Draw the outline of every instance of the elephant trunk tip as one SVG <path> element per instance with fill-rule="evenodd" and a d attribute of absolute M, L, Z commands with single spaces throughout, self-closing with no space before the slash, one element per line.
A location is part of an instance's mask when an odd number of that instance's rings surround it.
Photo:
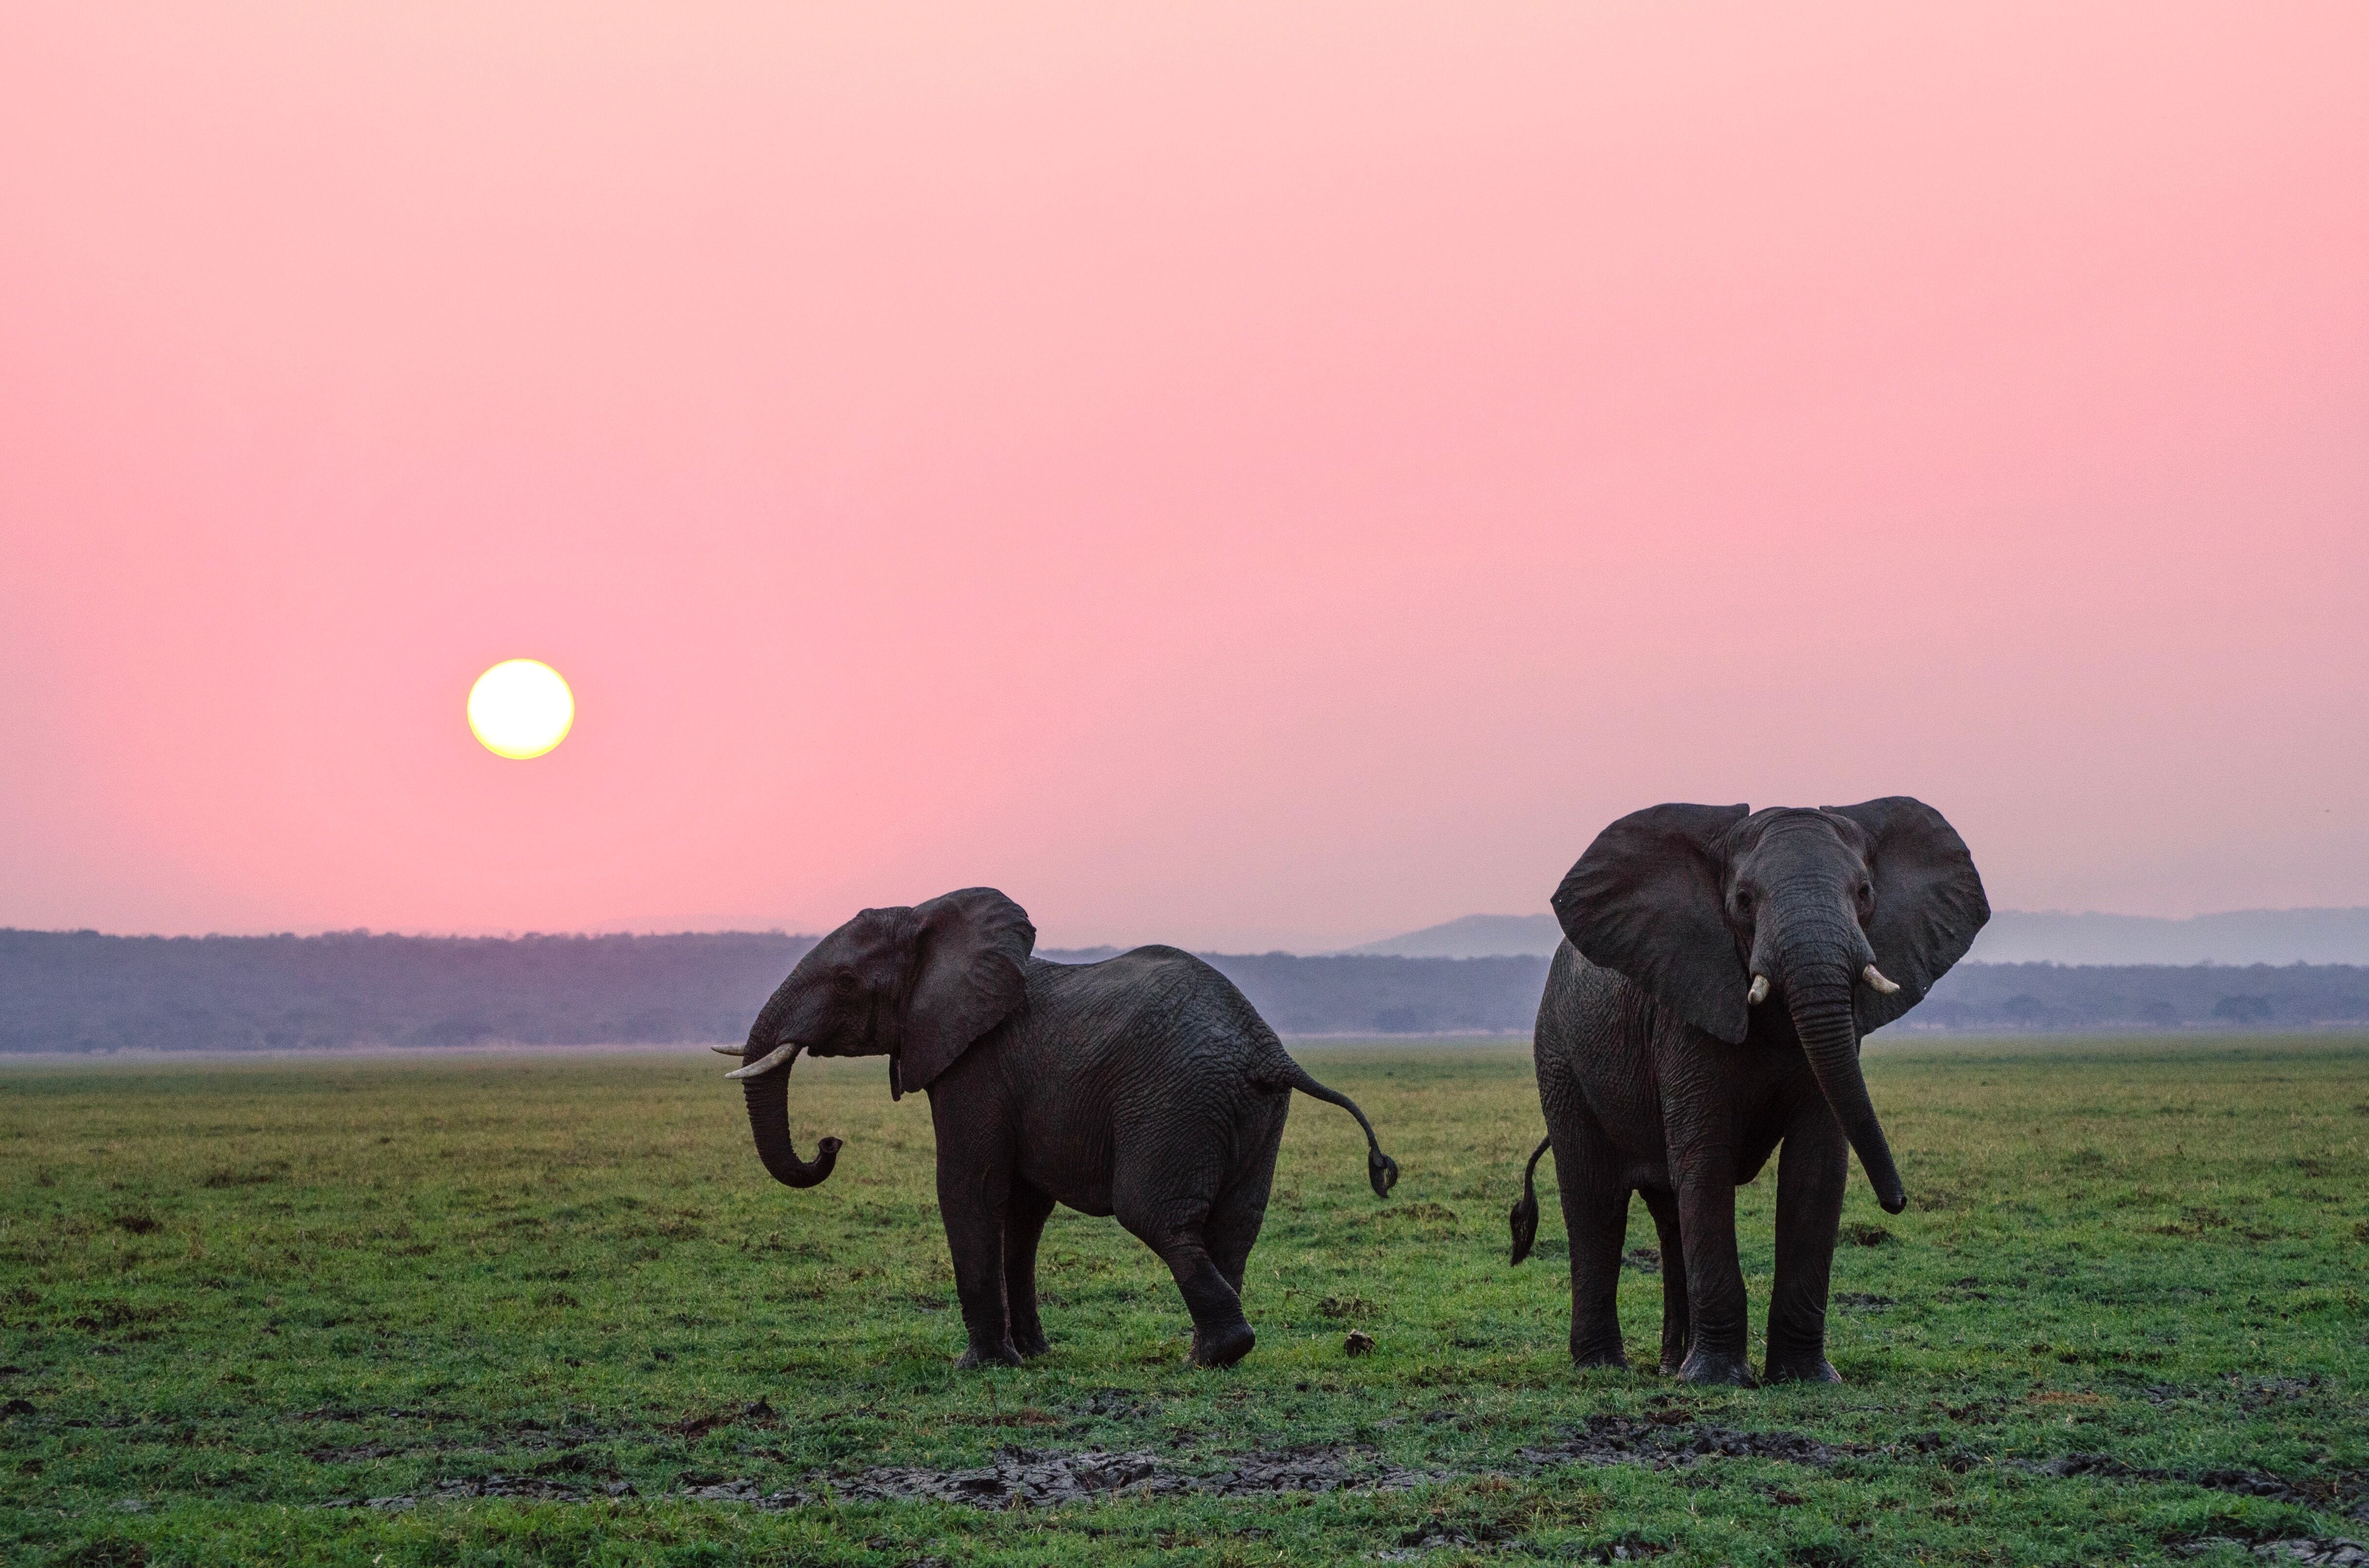
<path fill-rule="evenodd" d="M 829 1178 L 834 1169 L 837 1155 L 844 1146 L 842 1140 L 834 1137 L 825 1137 L 819 1140 L 815 1158 L 810 1162 L 798 1162 L 794 1150 L 789 1151 L 787 1160 L 777 1164 L 768 1161 L 769 1171 L 784 1185 L 800 1189 L 809 1188 L 819 1185 Z"/>
<path fill-rule="evenodd" d="M 1886 1214 L 1897 1215 L 1905 1211 L 1908 1202 L 1904 1190 L 1896 1185 L 1887 1190 L 1880 1191 L 1878 1196 L 1880 1205 Z"/>

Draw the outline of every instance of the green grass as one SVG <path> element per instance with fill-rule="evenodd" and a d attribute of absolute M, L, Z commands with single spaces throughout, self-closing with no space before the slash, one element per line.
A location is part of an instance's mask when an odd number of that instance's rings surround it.
<path fill-rule="evenodd" d="M 2369 1039 L 2324 1037 L 1878 1047 L 1868 1068 L 1913 1204 L 1887 1219 L 1854 1172 L 1829 1348 L 1845 1387 L 1692 1392 L 1650 1372 L 1575 1374 L 1567 1364 L 1564 1250 L 1550 1185 L 1539 1257 L 1506 1267 L 1505 1215 L 1540 1125 L 1526 1050 L 1304 1047 L 1297 1054 L 1370 1111 L 1406 1175 L 1386 1204 L 1366 1190 L 1361 1139 L 1345 1115 L 1298 1103 L 1246 1294 L 1259 1348 L 1230 1373 L 1182 1368 L 1187 1322 L 1162 1265 L 1109 1221 L 1057 1213 L 1043 1245 L 1049 1357 L 1027 1368 L 956 1373 L 962 1334 L 934 1206 L 927 1106 L 889 1103 L 877 1064 L 800 1063 L 791 1096 L 796 1138 L 850 1140 L 829 1185 L 794 1194 L 764 1177 L 719 1059 L 702 1054 L 200 1066 L 9 1067 L 0 1081 L 0 1560 L 85 1563 L 1327 1562 L 1446 1539 L 1423 1563 L 1568 1562 L 1665 1547 L 1665 1563 L 2177 1562 L 2187 1540 L 2369 1533 L 2335 1513 L 2193 1483 L 2214 1471 L 2274 1473 L 2322 1502 L 2355 1494 L 2368 1469 Z M 1215 1471 L 1230 1456 L 1333 1443 L 1448 1477 L 1408 1493 L 1119 1498 L 1002 1513 L 927 1502 L 826 1504 L 782 1512 L 675 1496 L 688 1477 L 793 1487 L 814 1471 L 982 1464 L 1001 1448 L 1151 1449 L 1174 1471 Z M 1716 1457 L 1684 1466 L 1540 1464 L 1521 1456 L 1604 1413 L 1809 1436 L 1864 1449 L 1828 1466 Z M 491 1475 L 541 1476 L 592 1501 L 429 1501 L 407 1512 L 314 1506 Z M 1756 1322 L 1768 1296 L 1773 1173 L 1738 1195 Z M 1659 1280 L 1630 1271 L 1621 1290 L 1631 1358 L 1647 1367 L 1657 1350 Z M 2031 1461 L 2093 1454 L 2167 1476 L 2045 1474 Z M 1344 1355 L 1350 1327 L 1374 1337 L 1371 1356 Z M 1640 1204 L 1631 1244 L 1654 1240 Z"/>

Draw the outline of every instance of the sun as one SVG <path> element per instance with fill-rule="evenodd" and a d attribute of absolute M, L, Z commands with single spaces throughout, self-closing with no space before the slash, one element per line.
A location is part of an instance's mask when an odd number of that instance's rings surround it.
<path fill-rule="evenodd" d="M 523 760 L 541 756 L 559 745 L 571 728 L 576 706 L 568 685 L 555 670 L 537 659 L 517 658 L 497 664 L 479 677 L 470 691 L 466 706 L 468 721 L 475 735 L 487 750 L 503 758 Z"/>

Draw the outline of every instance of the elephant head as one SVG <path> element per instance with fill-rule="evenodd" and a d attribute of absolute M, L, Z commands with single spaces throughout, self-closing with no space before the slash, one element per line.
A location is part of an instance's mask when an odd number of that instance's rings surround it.
<path fill-rule="evenodd" d="M 1906 796 L 1820 809 L 1664 805 L 1629 815 L 1606 828 L 1565 877 L 1551 901 L 1565 935 L 1589 962 L 1620 973 L 1685 1021 L 1730 1044 L 1746 1039 L 1754 1008 L 1781 1005 L 1788 1013 L 1819 1085 L 1888 1213 L 1905 1208 L 1906 1195 L 1859 1067 L 1860 1036 L 1906 1013 L 1966 951 L 1990 911 L 1966 845 L 1937 810 Z"/>
<path fill-rule="evenodd" d="M 760 1013 L 742 1048 L 717 1047 L 747 1063 L 727 1075 L 742 1083 L 756 1148 L 769 1173 L 790 1186 L 810 1187 L 829 1177 L 842 1142 L 824 1137 L 811 1163 L 796 1156 L 787 1127 L 787 1079 L 795 1056 L 889 1056 L 893 1095 L 927 1087 L 967 1048 L 1021 1004 L 1036 933 L 1024 910 L 994 888 L 957 890 L 916 906 L 864 910 L 824 938 L 799 961 Z"/>

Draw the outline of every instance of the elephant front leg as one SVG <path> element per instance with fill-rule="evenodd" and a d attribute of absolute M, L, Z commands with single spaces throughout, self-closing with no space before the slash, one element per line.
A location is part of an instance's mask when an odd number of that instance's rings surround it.
<path fill-rule="evenodd" d="M 1019 1365 L 1023 1359 L 1010 1334 L 1004 1268 L 1005 1223 L 1010 1195 L 1008 1175 L 996 1168 L 940 1159 L 938 1173 L 939 1199 L 969 1344 L 956 1365 L 967 1368 L 993 1363 Z"/>
<path fill-rule="evenodd" d="M 1776 1219 L 1775 1279 L 1768 1310 L 1766 1374 L 1768 1380 L 1842 1381 L 1825 1356 L 1825 1333 L 1831 1264 L 1848 1174 L 1848 1147 L 1837 1120 L 1822 1099 L 1813 1099 L 1798 1112 L 1785 1133 L 1780 1158 Z"/>
<path fill-rule="evenodd" d="M 1689 1157 L 1674 1154 L 1672 1162 L 1678 1186 L 1677 1201 L 1688 1311 L 1689 1342 L 1678 1376 L 1687 1382 L 1757 1386 L 1746 1353 L 1746 1299 L 1735 1244 L 1733 1160 L 1723 1150 L 1697 1150 Z"/>
<path fill-rule="evenodd" d="M 1045 1355 L 1049 1347 L 1039 1317 L 1036 1288 L 1036 1255 L 1043 1228 L 1054 1206 L 1054 1199 L 1023 1182 L 1014 1183 L 1004 1220 L 1003 1277 L 1012 1344 L 1024 1357 Z"/>
<path fill-rule="evenodd" d="M 1575 1367 L 1627 1367 L 1618 1312 L 1617 1289 L 1630 1196 L 1617 1152 L 1593 1118 L 1584 1114 L 1570 1135 L 1555 1139 L 1556 1170 L 1569 1246 L 1572 1292 L 1571 1355 Z"/>
<path fill-rule="evenodd" d="M 1689 1319 L 1683 1238 L 1675 1195 L 1666 1190 L 1647 1188 L 1641 1190 L 1655 1223 L 1660 1250 L 1664 1303 L 1660 1368 L 1665 1376 L 1680 1373 L 1688 1349 Z"/>

